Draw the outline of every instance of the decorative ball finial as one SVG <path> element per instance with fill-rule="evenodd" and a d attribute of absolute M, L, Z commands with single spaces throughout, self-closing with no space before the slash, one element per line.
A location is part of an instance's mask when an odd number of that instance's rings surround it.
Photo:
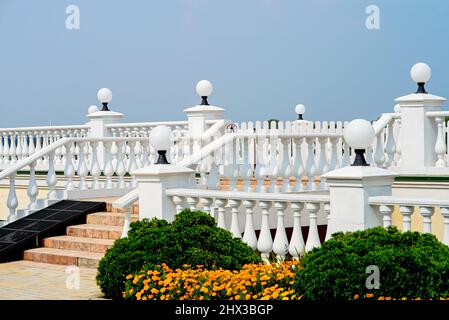
<path fill-rule="evenodd" d="M 303 120 L 303 114 L 305 113 L 306 109 L 304 105 L 302 104 L 297 104 L 295 107 L 295 111 L 298 116 L 298 120 Z"/>
<path fill-rule="evenodd" d="M 89 106 L 88 110 L 88 114 L 91 114 L 99 111 L 98 107 L 96 105 L 93 105 Z"/>
<path fill-rule="evenodd" d="M 399 104 L 395 104 L 394 108 L 394 112 L 396 113 L 400 113 L 401 112 L 401 108 Z"/>
<path fill-rule="evenodd" d="M 110 89 L 106 88 L 102 88 L 97 92 L 97 96 L 98 100 L 102 103 L 103 107 L 101 111 L 110 111 L 108 108 L 108 104 L 112 99 L 112 93 Z"/>
<path fill-rule="evenodd" d="M 209 105 L 207 98 L 208 97 L 212 94 L 213 90 L 213 86 L 211 82 L 207 80 L 202 80 L 198 82 L 196 86 L 196 91 L 197 93 L 202 99 L 201 105 Z"/>
<path fill-rule="evenodd" d="M 424 86 L 426 82 L 430 81 L 431 75 L 431 68 L 425 63 L 419 62 L 421 63 L 417 63 L 411 68 L 410 73 L 412 79 L 418 84 L 418 88 L 416 92 L 416 93 L 420 93 L 427 94 L 427 93 Z"/>
<path fill-rule="evenodd" d="M 352 148 L 353 148 L 356 155 L 354 162 L 351 166 L 369 166 L 365 159 L 364 155 L 365 149 L 369 147 L 373 143 L 375 136 L 375 132 L 373 127 L 369 121 L 362 119 L 355 119 L 348 124 L 344 129 L 344 137 L 347 144 Z"/>

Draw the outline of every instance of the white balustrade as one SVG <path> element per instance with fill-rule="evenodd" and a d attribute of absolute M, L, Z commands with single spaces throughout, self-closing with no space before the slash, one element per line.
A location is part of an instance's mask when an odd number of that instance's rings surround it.
<path fill-rule="evenodd" d="M 264 261 L 269 262 L 271 253 L 276 255 L 277 260 L 283 260 L 289 253 L 294 259 L 299 259 L 303 253 L 321 245 L 318 230 L 318 217 L 320 212 L 323 212 L 320 221 L 326 221 L 329 214 L 329 195 L 271 193 L 249 192 L 243 191 L 233 192 L 214 190 L 192 189 L 167 189 L 166 194 L 173 201 L 176 213 L 180 212 L 184 204 L 192 210 L 199 209 L 209 212 L 212 202 L 217 209 L 217 215 L 216 220 L 219 227 L 227 229 L 232 233 L 234 237 L 240 238 L 252 248 L 259 251 Z M 302 227 L 309 227 L 309 234 L 306 240 L 303 237 Z M 226 225 L 226 208 L 230 209 L 229 226 Z M 306 214 L 301 222 L 301 213 L 304 209 Z M 273 239 L 271 232 L 275 230 L 275 234 Z M 291 232 L 290 240 L 286 235 Z M 242 236 L 242 226 L 244 226 L 243 237 Z M 324 211 L 320 209 L 324 206 Z"/>
<path fill-rule="evenodd" d="M 395 207 L 398 207 L 399 212 L 402 216 L 402 231 L 414 231 L 416 230 L 412 230 L 412 216 L 416 207 L 422 217 L 422 229 L 418 228 L 416 231 L 421 231 L 425 233 L 432 233 L 432 217 L 435 213 L 435 212 L 438 207 L 443 219 L 443 227 L 442 242 L 447 245 L 449 245 L 449 200 L 426 199 L 418 198 L 405 198 L 390 196 L 378 196 L 369 198 L 369 204 L 374 207 L 377 207 L 383 218 L 383 226 L 388 227 L 392 225 L 392 213 Z"/>

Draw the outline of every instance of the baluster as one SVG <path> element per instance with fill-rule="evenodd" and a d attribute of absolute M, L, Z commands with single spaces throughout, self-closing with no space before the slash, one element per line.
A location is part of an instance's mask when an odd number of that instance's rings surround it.
<path fill-rule="evenodd" d="M 423 218 L 423 232 L 426 233 L 431 233 L 431 218 L 434 212 L 434 208 L 429 206 L 420 206 L 420 212 Z"/>
<path fill-rule="evenodd" d="M 315 186 L 314 177 L 316 173 L 315 159 L 314 150 L 314 142 L 315 138 L 306 138 L 307 147 L 308 153 L 307 151 L 307 156 L 305 174 L 306 174 L 308 179 L 307 190 L 316 190 Z"/>
<path fill-rule="evenodd" d="M 3 165 L 3 158 L 4 160 L 3 151 L 4 150 L 3 147 L 4 135 L 1 131 L 0 134 L 0 167 L 4 166 Z"/>
<path fill-rule="evenodd" d="M 135 177 L 132 173 L 137 169 L 137 165 L 135 155 L 135 141 L 130 141 L 128 142 L 130 150 L 129 157 L 128 172 L 131 176 L 131 181 L 130 186 L 133 188 L 137 187 L 137 182 Z"/>
<path fill-rule="evenodd" d="M 381 130 L 379 134 L 376 137 L 376 146 L 374 155 L 374 159 L 373 159 L 377 167 L 383 167 L 384 163 L 385 163 L 384 144 L 384 130 Z"/>
<path fill-rule="evenodd" d="M 317 203 L 306 203 L 306 210 L 309 214 L 309 231 L 306 243 L 305 250 L 307 252 L 311 251 L 313 248 L 320 247 L 320 242 L 317 223 L 317 213 L 319 209 L 319 204 Z"/>
<path fill-rule="evenodd" d="M 7 201 L 7 206 L 9 210 L 9 214 L 7 220 L 8 223 L 15 222 L 18 218 L 17 212 L 16 210 L 18 206 L 18 200 L 16 192 L 15 181 L 15 179 L 16 173 L 12 173 L 9 177 L 8 176 L 10 185 L 9 186 L 9 191 Z"/>
<path fill-rule="evenodd" d="M 100 176 L 101 174 L 101 170 L 100 165 L 98 159 L 98 148 L 99 142 L 97 141 L 92 141 L 90 144 L 92 148 L 92 156 L 90 173 L 93 178 L 92 189 L 97 190 L 101 189 L 101 185 L 99 181 Z"/>
<path fill-rule="evenodd" d="M 329 170 L 327 158 L 326 156 L 327 152 L 326 148 L 328 139 L 327 137 L 323 138 L 319 138 L 320 150 L 320 155 L 317 169 L 316 174 L 320 176 L 325 173 Z M 320 177 L 320 184 L 319 189 L 322 190 L 326 188 L 325 184 L 324 179 Z"/>
<path fill-rule="evenodd" d="M 35 131 L 35 137 L 36 141 L 34 142 L 36 143 L 35 150 L 36 153 L 39 153 L 42 147 L 42 145 L 41 136 L 39 131 Z M 37 166 L 40 166 L 42 163 L 43 159 L 41 156 L 37 161 Z"/>
<path fill-rule="evenodd" d="M 293 167 L 296 172 L 296 191 L 299 192 L 304 192 L 304 187 L 302 184 L 302 177 L 304 174 L 304 167 L 302 159 L 302 150 L 301 145 L 302 147 L 303 138 L 295 138 L 293 141 L 295 145 L 295 160 Z"/>
<path fill-rule="evenodd" d="M 393 132 L 393 122 L 389 122 L 387 126 L 387 138 L 385 147 L 386 157 L 386 158 L 384 166 L 387 168 L 391 167 L 389 166 L 394 166 L 394 156 L 396 149 L 394 137 Z"/>
<path fill-rule="evenodd" d="M 331 153 L 329 166 L 329 170 L 334 170 L 339 168 L 340 166 L 338 161 L 337 146 L 339 140 L 340 139 L 336 137 L 332 137 L 329 139 L 331 146 Z"/>
<path fill-rule="evenodd" d="M 10 137 L 8 133 L 9 132 L 4 132 L 4 136 L 3 155 L 3 161 L 5 168 L 10 164 L 10 156 L 9 151 L 10 141 Z"/>
<path fill-rule="evenodd" d="M 327 222 L 326 232 L 325 236 L 325 240 L 323 241 L 326 241 L 330 239 L 332 235 L 329 227 L 330 225 L 330 217 L 331 219 L 330 212 L 331 214 L 330 207 L 330 203 L 325 203 L 323 207 L 323 210 L 325 214 Z"/>
<path fill-rule="evenodd" d="M 211 206 L 212 202 L 213 199 L 211 198 L 201 197 L 199 200 L 200 205 L 203 211 L 211 215 L 212 218 L 214 218 L 214 214 L 213 209 Z"/>
<path fill-rule="evenodd" d="M 46 148 L 48 145 L 48 137 L 46 131 L 42 131 L 42 149 Z M 47 170 L 49 161 L 48 160 L 48 156 L 43 156 L 42 163 L 42 164 L 44 167 L 45 170 L 46 168 Z M 73 155 L 73 152 L 72 153 Z"/>
<path fill-rule="evenodd" d="M 88 171 L 85 158 L 85 151 L 84 146 L 85 148 L 85 143 L 84 141 L 80 141 L 78 142 L 79 152 L 79 157 L 77 173 L 80 179 L 78 187 L 81 190 L 86 190 L 87 188 L 86 182 L 86 178 Z"/>
<path fill-rule="evenodd" d="M 217 223 L 218 227 L 225 229 L 226 229 L 225 220 L 225 212 L 226 200 L 224 199 L 216 199 L 215 202 L 215 204 L 218 208 L 218 214 Z"/>
<path fill-rule="evenodd" d="M 260 135 L 258 135 L 256 147 L 257 147 L 256 152 L 257 152 L 256 157 L 256 173 L 255 171 L 256 179 L 256 192 L 267 192 L 265 185 L 265 181 L 267 174 L 267 159 L 268 157 L 265 151 L 266 134 L 264 130 Z M 260 121 L 259 124 L 260 127 Z"/>
<path fill-rule="evenodd" d="M 273 244 L 273 250 L 277 257 L 278 261 L 285 259 L 285 255 L 288 251 L 288 240 L 285 228 L 284 221 L 284 212 L 286 208 L 286 203 L 277 201 L 273 204 L 276 210 L 277 220 L 277 226 Z"/>
<path fill-rule="evenodd" d="M 13 165 L 16 163 L 16 136 L 14 132 L 10 132 L 10 137 L 11 141 L 10 142 L 9 154 L 10 158 L 10 164 Z"/>
<path fill-rule="evenodd" d="M 401 120 L 400 118 L 396 118 L 395 121 L 397 128 L 397 137 L 396 142 L 397 140 L 396 147 L 396 167 L 400 167 L 401 166 L 402 156 L 402 152 L 401 145 L 402 141 L 401 136 Z"/>
<path fill-rule="evenodd" d="M 29 150 L 28 139 L 28 132 L 23 132 L 23 135 L 22 140 L 23 140 L 22 145 L 22 151 L 21 158 L 23 159 L 27 158 L 29 154 Z"/>
<path fill-rule="evenodd" d="M 37 208 L 37 202 L 36 202 L 39 190 L 37 185 L 36 180 L 35 168 L 37 163 L 34 160 L 29 166 L 30 168 L 29 183 L 27 191 L 27 194 L 30 200 L 28 207 L 29 211 L 38 209 Z"/>
<path fill-rule="evenodd" d="M 438 130 L 436 143 L 435 144 L 435 149 L 434 149 L 438 159 L 435 164 L 435 166 L 440 168 L 445 167 L 446 167 L 446 162 L 445 164 L 444 156 L 446 153 L 446 147 L 443 130 L 443 124 L 444 118 L 442 117 L 436 117 L 435 120 L 437 123 Z"/>
<path fill-rule="evenodd" d="M 342 138 L 343 150 L 342 161 L 342 165 L 340 166 L 344 167 L 348 166 L 350 163 L 350 153 L 348 144 L 343 141 L 343 139 Z"/>
<path fill-rule="evenodd" d="M 254 211 L 255 201 L 249 200 L 245 200 L 243 201 L 243 205 L 245 208 L 246 217 L 245 224 L 245 228 L 243 237 L 243 241 L 246 243 L 254 250 L 257 248 L 257 239 L 254 227 L 253 220 L 253 215 Z"/>
<path fill-rule="evenodd" d="M 53 200 L 57 199 L 57 193 L 55 189 L 55 187 L 57 183 L 57 178 L 54 165 L 55 152 L 51 151 L 48 155 L 48 170 L 47 177 L 46 181 L 48 186 L 49 191 L 47 196 L 49 200 Z"/>
<path fill-rule="evenodd" d="M 28 148 L 28 153 L 29 155 L 33 155 L 36 151 L 34 138 L 33 133 L 34 132 L 30 131 L 28 137 L 29 141 Z"/>
<path fill-rule="evenodd" d="M 191 211 L 195 211 L 197 210 L 196 206 L 198 202 L 198 199 L 195 197 L 187 197 L 187 199 L 186 200 L 189 206 L 189 208 Z"/>
<path fill-rule="evenodd" d="M 233 152 L 233 140 L 230 140 L 229 142 L 225 144 L 224 149 L 224 160 L 223 171 L 223 175 L 228 181 L 229 187 L 229 191 L 232 191 L 234 188 L 232 179 L 233 175 L 233 167 L 235 164 L 233 163 L 234 159 Z"/>
<path fill-rule="evenodd" d="M 118 183 L 117 187 L 120 188 L 125 188 L 126 186 L 124 177 L 126 173 L 126 170 L 124 160 L 124 141 L 122 140 L 118 140 L 117 142 L 116 140 L 117 150 L 117 164 L 116 171 L 118 178 Z"/>
<path fill-rule="evenodd" d="M 302 232 L 301 223 L 301 211 L 303 207 L 303 203 L 293 202 L 291 206 L 293 213 L 293 230 L 289 246 L 289 252 L 293 259 L 298 260 L 304 253 L 305 245 Z"/>
<path fill-rule="evenodd" d="M 442 215 L 444 219 L 443 243 L 448 246 L 449 246 L 449 207 L 441 207 L 440 210 Z"/>
<path fill-rule="evenodd" d="M 176 214 L 179 214 L 184 208 L 183 209 L 184 198 L 179 196 L 173 196 L 173 201 L 175 205 Z"/>
<path fill-rule="evenodd" d="M 291 139 L 289 138 L 284 138 L 280 140 L 282 148 L 282 153 L 280 156 L 281 158 L 280 173 L 282 176 L 283 190 L 287 192 L 291 192 L 290 179 L 290 178 L 292 174 L 292 170 L 290 160 L 291 160 L 290 153 L 290 145 L 289 143 Z"/>
<path fill-rule="evenodd" d="M 143 167 L 142 154 L 143 152 L 142 147 L 140 141 L 136 141 L 135 147 L 134 149 L 136 165 L 136 168 L 141 168 Z"/>
<path fill-rule="evenodd" d="M 277 184 L 276 184 L 279 173 L 279 169 L 278 156 L 279 155 L 278 150 L 279 140 L 278 135 L 278 131 L 275 129 L 271 129 L 270 132 L 270 141 L 269 168 L 270 184 L 269 188 L 270 192 L 277 192 L 281 191 L 277 188 Z"/>
<path fill-rule="evenodd" d="M 62 165 L 62 147 L 60 147 L 55 150 L 55 165 L 58 167 Z M 59 140 L 60 138 L 59 134 L 56 131 L 55 133 L 55 141 Z"/>
<path fill-rule="evenodd" d="M 145 167 L 149 165 L 149 141 L 147 138 L 147 140 L 142 143 L 141 142 L 142 152 L 142 167 Z M 175 164 L 176 162 L 174 161 L 173 163 Z"/>
<path fill-rule="evenodd" d="M 233 199 L 228 199 L 228 204 L 231 209 L 231 226 L 230 230 L 234 237 L 238 238 L 242 238 L 239 224 L 238 215 L 239 212 L 238 209 L 242 201 Z"/>
<path fill-rule="evenodd" d="M 269 210 L 271 206 L 271 202 L 267 201 L 259 201 L 259 205 L 261 209 L 261 228 L 257 245 L 257 251 L 261 252 L 261 256 L 264 262 L 269 263 L 269 257 L 272 250 L 273 245 L 273 241 L 271 235 L 269 223 Z"/>
<path fill-rule="evenodd" d="M 402 214 L 403 218 L 403 230 L 404 232 L 409 231 L 411 231 L 411 216 L 413 212 L 414 208 L 413 206 L 400 206 L 400 213 Z"/>
<path fill-rule="evenodd" d="M 395 208 L 391 205 L 380 205 L 379 207 L 379 211 L 381 214 L 383 218 L 383 227 L 386 228 L 390 227 L 392 224 L 392 216 L 393 208 Z"/>
<path fill-rule="evenodd" d="M 110 141 L 104 141 L 103 144 L 105 148 L 105 166 L 103 172 L 106 177 L 106 181 L 104 187 L 106 189 L 113 189 L 114 187 L 112 180 L 112 178 L 114 171 L 112 164 L 112 159 L 111 152 L 112 142 Z"/>
<path fill-rule="evenodd" d="M 249 137 L 248 136 L 245 140 L 244 136 L 242 139 L 243 149 L 242 170 L 242 176 L 243 182 L 242 191 L 251 191 L 251 179 L 253 175 L 253 169 L 251 165 L 250 152 L 252 144 L 251 138 Z"/>
<path fill-rule="evenodd" d="M 131 219 L 131 215 L 132 205 L 129 207 L 125 208 L 125 215 L 123 229 L 121 236 L 121 238 L 124 238 L 128 236 L 129 228 L 130 230 Z"/>
<path fill-rule="evenodd" d="M 65 189 L 68 190 L 72 190 L 74 189 L 73 182 L 73 177 L 75 173 L 73 162 L 72 158 L 73 156 L 71 152 L 72 148 L 71 147 L 73 143 L 72 141 L 71 141 L 66 144 L 65 143 L 66 155 L 66 159 L 65 164 L 64 175 L 66 178 L 66 184 Z"/>
<path fill-rule="evenodd" d="M 16 146 L 15 155 L 16 153 L 17 160 L 21 160 L 22 158 L 22 150 L 23 136 L 23 132 L 17 132 L 16 134 L 17 139 Z"/>

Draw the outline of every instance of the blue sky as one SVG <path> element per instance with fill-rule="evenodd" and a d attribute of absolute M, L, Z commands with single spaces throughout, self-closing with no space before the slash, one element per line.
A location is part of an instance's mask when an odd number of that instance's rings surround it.
<path fill-rule="evenodd" d="M 295 119 L 294 105 L 301 102 L 307 106 L 306 118 L 316 120 L 350 120 L 354 118 L 376 119 L 380 113 L 393 110 L 394 98 L 415 91 L 415 85 L 410 78 L 409 69 L 417 61 L 427 62 L 432 67 L 432 78 L 427 86 L 429 92 L 449 97 L 449 1 L 443 0 L 313 0 L 167 0 L 163 1 L 51 0 L 28 1 L 20 0 L 0 0 L 0 127 L 84 123 L 87 106 L 97 104 L 96 91 L 103 86 L 113 90 L 111 109 L 125 113 L 127 121 L 184 120 L 183 109 L 200 102 L 193 88 L 198 80 L 209 79 L 215 87 L 210 103 L 226 108 L 226 117 L 238 121 L 276 118 L 284 120 Z M 68 30 L 65 25 L 67 6 L 72 4 L 80 7 L 80 30 Z M 367 30 L 365 8 L 372 4 L 380 8 L 380 30 Z"/>

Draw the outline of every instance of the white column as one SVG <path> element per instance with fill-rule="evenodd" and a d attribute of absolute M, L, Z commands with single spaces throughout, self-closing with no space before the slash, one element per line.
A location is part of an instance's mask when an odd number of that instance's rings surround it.
<path fill-rule="evenodd" d="M 437 138 L 438 131 L 437 126 L 433 118 L 427 117 L 426 113 L 429 111 L 441 111 L 443 104 L 447 99 L 430 94 L 412 94 L 395 99 L 395 102 L 399 104 L 401 112 L 401 155 L 402 155 L 400 172 L 406 174 L 422 174 L 426 167 L 434 167 L 437 160 L 435 152 L 435 142 Z"/>
<path fill-rule="evenodd" d="M 234 237 L 238 238 L 242 238 L 239 224 L 239 220 L 238 213 L 239 213 L 238 209 L 241 203 L 241 201 L 233 199 L 229 199 L 231 200 L 228 200 L 228 204 L 231 209 L 231 226 L 230 230 Z"/>
<path fill-rule="evenodd" d="M 441 213 L 444 219 L 444 225 L 443 238 L 443 242 L 444 244 L 449 246 L 449 207 L 440 207 Z"/>
<path fill-rule="evenodd" d="M 380 205 L 379 208 L 379 212 L 381 213 L 383 222 L 383 227 L 386 228 L 390 227 L 392 224 L 392 218 L 393 206 L 391 205 Z"/>
<path fill-rule="evenodd" d="M 400 212 L 403 217 L 403 227 L 402 231 L 406 232 L 407 231 L 411 231 L 411 215 L 413 214 L 414 208 L 413 206 L 400 206 Z"/>

